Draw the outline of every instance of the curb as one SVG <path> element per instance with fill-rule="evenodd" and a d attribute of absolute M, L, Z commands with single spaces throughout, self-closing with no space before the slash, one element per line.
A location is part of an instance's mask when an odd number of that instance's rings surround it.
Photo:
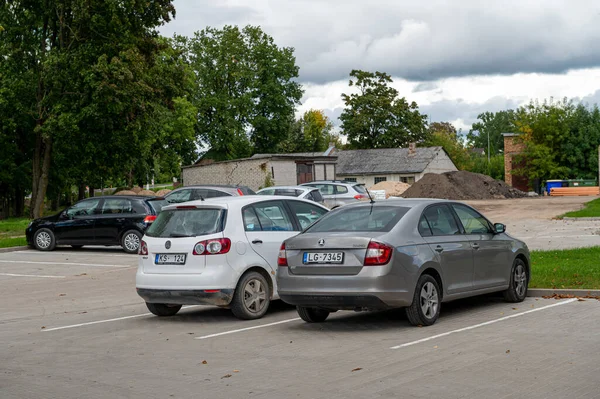
<path fill-rule="evenodd" d="M 15 246 L 17 247 L 0 248 L 0 253 L 4 253 L 11 252 L 20 251 L 29 249 L 29 247 L 27 246 Z"/>
<path fill-rule="evenodd" d="M 578 217 L 580 218 L 574 217 L 563 217 L 562 220 L 575 221 L 600 221 L 600 217 Z"/>
<path fill-rule="evenodd" d="M 581 297 L 590 296 L 596 297 L 600 296 L 600 290 L 591 290 L 569 289 L 539 289 L 529 289 L 527 295 L 529 297 L 538 297 L 558 295 L 569 295 L 577 297 Z"/>

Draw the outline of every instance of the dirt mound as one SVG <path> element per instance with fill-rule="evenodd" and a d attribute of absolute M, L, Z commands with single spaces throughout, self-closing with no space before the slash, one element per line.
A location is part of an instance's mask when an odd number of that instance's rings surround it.
<path fill-rule="evenodd" d="M 173 190 L 167 189 L 162 189 L 156 192 L 157 197 L 158 196 L 162 196 L 160 197 L 164 196 L 172 191 Z"/>
<path fill-rule="evenodd" d="M 494 179 L 485 175 L 463 171 L 456 171 L 440 174 L 427 174 L 403 193 L 402 197 L 407 198 L 435 198 L 457 200 L 502 199 L 527 197 L 527 193 L 520 191 L 509 186 L 502 181 Z"/>
<path fill-rule="evenodd" d="M 155 192 L 150 190 L 144 190 L 146 189 L 139 191 L 137 195 L 148 196 L 156 196 L 156 194 Z"/>
<path fill-rule="evenodd" d="M 143 190 L 142 187 L 137 186 L 135 187 L 134 187 L 130 190 L 137 194 Z"/>
<path fill-rule="evenodd" d="M 386 197 L 393 196 L 397 197 L 402 195 L 410 186 L 409 184 L 401 182 L 391 181 L 384 181 L 376 184 L 370 187 L 369 186 L 369 191 L 376 190 L 384 190 L 386 193 Z"/>
<path fill-rule="evenodd" d="M 123 190 L 118 192 L 117 192 L 113 195 L 136 195 L 136 193 L 134 191 L 130 190 Z"/>

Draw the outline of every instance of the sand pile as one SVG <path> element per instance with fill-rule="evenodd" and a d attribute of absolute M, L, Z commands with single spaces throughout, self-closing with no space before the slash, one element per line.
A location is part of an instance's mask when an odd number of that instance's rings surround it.
<path fill-rule="evenodd" d="M 433 198 L 461 200 L 496 199 L 515 198 L 526 197 L 527 193 L 520 191 L 509 186 L 502 181 L 497 180 L 485 175 L 463 171 L 456 171 L 439 174 L 427 174 L 403 193 L 402 197 L 409 198 Z"/>
<path fill-rule="evenodd" d="M 391 197 L 389 196 L 397 197 L 402 195 L 410 186 L 409 184 L 401 182 L 395 181 L 384 181 L 376 184 L 368 188 L 369 191 L 378 190 L 384 190 L 386 193 L 386 197 Z"/>
<path fill-rule="evenodd" d="M 136 193 L 134 191 L 130 190 L 124 190 L 116 193 L 113 195 L 136 195 Z"/>

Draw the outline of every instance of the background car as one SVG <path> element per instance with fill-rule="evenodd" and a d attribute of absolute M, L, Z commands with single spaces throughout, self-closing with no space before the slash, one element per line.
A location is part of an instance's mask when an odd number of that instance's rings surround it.
<path fill-rule="evenodd" d="M 252 190 L 246 186 L 230 185 L 195 185 L 191 186 L 186 186 L 176 189 L 164 196 L 168 203 L 179 203 L 196 200 L 233 196 L 253 195 L 257 194 Z"/>
<path fill-rule="evenodd" d="M 302 186 L 306 186 L 315 187 L 319 189 L 324 199 L 326 206 L 332 209 L 362 200 L 365 200 L 369 198 L 367 191 L 364 186 L 364 184 L 359 184 L 354 182 L 350 182 L 337 180 L 326 180 L 300 184 Z"/>
<path fill-rule="evenodd" d="M 318 188 L 313 187 L 309 186 L 277 186 L 275 187 L 270 187 L 262 189 L 257 192 L 257 195 L 270 195 L 287 196 L 300 198 L 310 200 L 318 203 L 325 206 L 325 201 Z"/>
<path fill-rule="evenodd" d="M 331 311 L 346 309 L 363 310 L 405 307 L 409 321 L 415 325 L 431 325 L 438 319 L 441 303 L 470 296 L 501 291 L 508 302 L 521 302 L 526 296 L 530 273 L 529 251 L 526 244 L 506 234 L 504 224 L 493 225 L 476 210 L 462 203 L 442 200 L 420 200 L 404 199 L 344 206 L 329 213 L 298 235 L 284 242 L 279 253 L 277 278 L 279 294 L 282 300 L 296 306 L 300 317 L 307 322 L 323 322 Z"/>
<path fill-rule="evenodd" d="M 271 300 L 278 298 L 275 278 L 279 249 L 283 240 L 299 233 L 303 227 L 303 219 L 310 215 L 315 220 L 328 212 L 327 208 L 313 202 L 296 198 L 261 196 L 245 196 L 241 197 L 228 197 L 166 206 L 146 233 L 141 244 L 139 265 L 136 277 L 137 292 L 145 301 L 149 310 L 157 316 L 168 316 L 176 314 L 184 304 L 197 304 L 230 307 L 235 316 L 242 319 L 254 319 L 262 317 L 266 312 Z"/>
<path fill-rule="evenodd" d="M 83 200 L 55 215 L 34 220 L 29 225 L 26 230 L 27 243 L 39 250 L 48 251 L 53 250 L 56 245 L 70 245 L 75 248 L 80 248 L 85 245 L 121 245 L 126 253 L 138 253 L 140 241 L 146 229 L 156 218 L 162 207 L 167 202 L 161 197 L 133 196 L 122 196 L 109 196 L 95 197 Z"/>

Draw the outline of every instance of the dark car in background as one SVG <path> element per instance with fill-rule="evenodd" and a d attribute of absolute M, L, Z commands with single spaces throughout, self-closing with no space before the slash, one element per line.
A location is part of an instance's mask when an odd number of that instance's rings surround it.
<path fill-rule="evenodd" d="M 169 203 L 180 203 L 190 201 L 229 196 L 234 196 L 255 195 L 256 193 L 246 186 L 234 185 L 192 185 L 178 188 L 165 195 L 165 200 Z"/>
<path fill-rule="evenodd" d="M 141 239 L 146 229 L 156 218 L 161 209 L 167 202 L 161 197 L 133 196 L 118 196 L 95 197 L 79 201 L 72 206 L 55 215 L 33 220 L 26 229 L 27 244 L 41 251 L 51 251 L 58 245 L 69 245 L 75 248 L 80 248 L 85 245 L 103 245 L 107 246 L 118 245 L 122 246 L 125 252 L 134 254 L 138 252 Z"/>

